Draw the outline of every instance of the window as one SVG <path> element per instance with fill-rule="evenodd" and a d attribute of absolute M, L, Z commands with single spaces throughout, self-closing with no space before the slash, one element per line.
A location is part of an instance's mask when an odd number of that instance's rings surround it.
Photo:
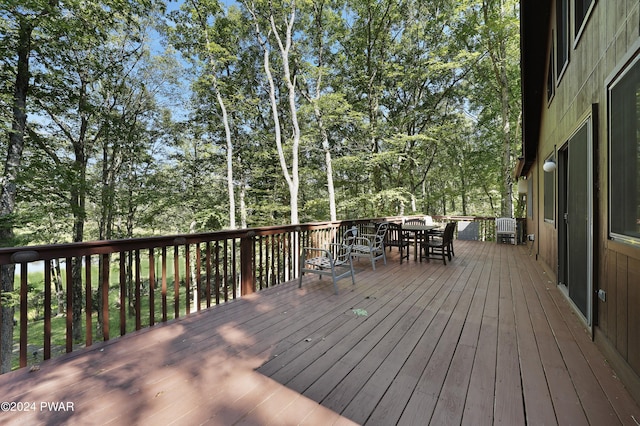
<path fill-rule="evenodd" d="M 553 69 L 554 55 L 554 50 L 553 43 L 551 43 L 548 63 L 547 78 L 547 100 L 549 104 L 552 99 L 555 92 L 554 73 Z M 552 37 L 553 40 L 553 34 Z"/>
<path fill-rule="evenodd" d="M 587 19 L 590 14 L 592 9 L 596 2 L 596 0 L 574 0 L 574 7 L 575 23 L 574 27 L 575 33 L 574 33 L 576 41 L 578 40 L 582 32 L 585 25 L 586 25 Z"/>
<path fill-rule="evenodd" d="M 569 15 L 568 0 L 557 0 L 556 5 L 556 51 L 557 59 L 556 64 L 557 80 L 560 81 L 561 77 L 565 70 L 569 60 Z"/>
<path fill-rule="evenodd" d="M 610 177 L 610 202 L 609 206 L 610 230 L 612 238 L 634 243 L 640 242 L 640 56 L 637 52 L 635 58 L 631 61 L 629 66 L 608 86 L 610 163 L 609 167 Z"/>
<path fill-rule="evenodd" d="M 555 218 L 555 171 L 548 172 L 544 171 L 544 220 L 548 222 L 554 222 Z M 545 163 L 551 161 L 555 162 L 555 157 L 552 155 L 545 160 Z"/>
<path fill-rule="evenodd" d="M 530 175 L 527 179 L 527 183 L 528 187 L 527 191 L 527 217 L 531 219 L 533 218 L 533 195 L 532 197 L 533 191 L 533 175 Z"/>

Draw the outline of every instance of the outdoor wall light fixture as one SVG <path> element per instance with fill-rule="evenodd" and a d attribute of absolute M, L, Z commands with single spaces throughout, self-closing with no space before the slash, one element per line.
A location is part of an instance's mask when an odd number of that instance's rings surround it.
<path fill-rule="evenodd" d="M 557 167 L 555 161 L 554 161 L 550 159 L 543 164 L 543 170 L 546 172 L 550 173 L 555 171 Z"/>

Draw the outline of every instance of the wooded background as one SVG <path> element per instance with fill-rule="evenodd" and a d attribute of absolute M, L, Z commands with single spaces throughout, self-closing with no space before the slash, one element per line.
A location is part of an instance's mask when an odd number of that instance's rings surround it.
<path fill-rule="evenodd" d="M 519 6 L 517 1 L 463 0 L 247 1 L 185 0 L 179 3 L 148 0 L 61 1 L 51 0 L 1 0 L 2 116 L 1 150 L 6 159 L 2 180 L 2 245 L 44 244 L 323 220 L 410 214 L 513 215 L 512 170 L 520 150 Z"/>

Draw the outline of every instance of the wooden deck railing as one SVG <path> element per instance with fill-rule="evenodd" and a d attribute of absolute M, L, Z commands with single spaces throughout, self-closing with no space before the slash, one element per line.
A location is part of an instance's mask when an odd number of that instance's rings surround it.
<path fill-rule="evenodd" d="M 20 367 L 92 344 L 97 339 L 108 340 L 116 334 L 121 335 L 189 314 L 298 277 L 300 247 L 305 246 L 323 246 L 352 226 L 363 227 L 373 219 L 356 220 L 266 227 L 169 236 L 0 249 L 0 265 L 16 265 L 16 316 L 14 338 L 17 348 L 13 363 Z M 493 218 L 435 217 L 436 220 L 460 220 L 480 222 L 482 240 L 491 240 Z M 74 304 L 82 304 L 82 318 L 73 319 Z M 402 217 L 373 218 L 375 220 L 401 221 Z M 62 303 L 58 316 L 52 309 Z"/>

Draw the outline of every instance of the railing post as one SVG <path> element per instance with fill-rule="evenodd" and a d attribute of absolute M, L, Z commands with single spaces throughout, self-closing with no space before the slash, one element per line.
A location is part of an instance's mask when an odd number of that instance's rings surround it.
<path fill-rule="evenodd" d="M 242 296 L 254 293 L 256 288 L 255 285 L 256 282 L 254 274 L 254 255 L 253 257 L 255 231 L 249 231 L 245 236 L 241 238 L 240 256 L 241 268 L 241 296 Z"/>

